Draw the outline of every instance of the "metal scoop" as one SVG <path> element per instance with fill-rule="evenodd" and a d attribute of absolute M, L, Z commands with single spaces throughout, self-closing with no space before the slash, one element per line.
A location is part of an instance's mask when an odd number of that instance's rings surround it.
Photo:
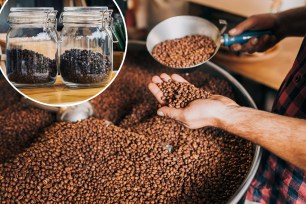
<path fill-rule="evenodd" d="M 28 99 L 24 98 L 22 100 L 28 104 L 29 104 L 35 107 L 46 110 L 46 111 L 55 112 L 57 116 L 57 121 L 60 122 L 75 122 L 89 118 L 93 116 L 94 116 L 94 109 L 91 103 L 90 102 L 86 102 L 75 106 L 63 107 L 53 107 L 40 104 L 34 102 Z"/>
<path fill-rule="evenodd" d="M 207 20 L 203 18 L 192 16 L 177 16 L 165 20 L 160 23 L 153 28 L 148 35 L 146 44 L 148 52 L 152 55 L 153 48 L 158 44 L 167 40 L 172 40 L 178 38 L 182 38 L 186 36 L 195 35 L 201 35 L 209 37 L 215 42 L 216 47 L 215 51 L 210 58 L 203 62 L 194 66 L 188 67 L 174 68 L 179 70 L 186 69 L 191 69 L 199 66 L 205 63 L 211 59 L 218 51 L 221 45 L 228 46 L 238 43 L 238 44 L 242 44 L 246 42 L 253 37 L 259 37 L 266 34 L 272 35 L 272 31 L 254 31 L 246 32 L 240 35 L 236 36 L 230 36 L 224 33 L 227 28 L 227 22 L 224 20 L 220 20 L 220 24 L 224 25 L 220 31 L 214 24 Z"/>

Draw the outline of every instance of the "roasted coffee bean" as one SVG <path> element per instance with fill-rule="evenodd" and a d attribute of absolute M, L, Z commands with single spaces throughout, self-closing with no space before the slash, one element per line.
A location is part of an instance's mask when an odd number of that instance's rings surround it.
<path fill-rule="evenodd" d="M 210 37 L 198 35 L 194 35 L 190 36 L 187 36 L 183 38 L 179 38 L 172 40 L 167 40 L 158 44 L 153 48 L 152 53 L 153 57 L 162 64 L 170 67 L 177 68 L 182 68 L 194 66 L 198 65 L 209 59 L 214 53 L 216 48 L 214 41 Z"/>
<path fill-rule="evenodd" d="M 54 83 L 56 78 L 57 72 L 57 66 L 56 61 L 46 57 L 42 54 L 30 50 L 24 49 L 18 49 L 15 48 L 7 50 L 7 74 L 10 81 L 16 84 L 36 85 L 43 84 L 50 84 Z"/>
<path fill-rule="evenodd" d="M 132 128 L 138 133 L 111 125 L 104 120 L 90 119 L 75 123 L 57 123 L 46 129 L 37 142 L 16 158 L 0 166 L 0 198 L 5 202 L 10 202 L 30 203 L 38 200 L 43 203 L 52 202 L 58 203 L 68 199 L 71 204 L 86 201 L 93 203 L 196 203 L 225 203 L 235 192 L 239 187 L 248 171 L 252 160 L 252 144 L 216 128 L 194 130 L 190 130 L 167 118 L 155 117 Z M 173 147 L 172 151 L 168 151 L 169 146 Z"/>
<path fill-rule="evenodd" d="M 163 93 L 163 95 L 162 99 L 166 102 L 169 107 L 173 107 L 178 109 L 180 108 L 184 108 L 191 102 L 198 99 L 206 99 L 210 97 L 211 93 L 203 89 L 196 88 L 195 86 L 186 82 L 183 82 L 183 83 L 170 80 L 169 81 L 158 84 L 157 84 Z"/>
<path fill-rule="evenodd" d="M 54 114 L 49 113 L 46 111 L 35 108 L 28 105 L 22 102 L 17 102 L 19 103 L 13 104 L 1 112 L 0 113 L 0 148 L 0 164 L 5 162 L 10 159 L 15 157 L 19 153 L 32 144 L 33 141 L 38 137 L 39 133 L 44 128 L 48 126 L 56 120 Z"/>
<path fill-rule="evenodd" d="M 60 69 L 63 79 L 67 82 L 78 84 L 94 84 L 98 85 L 105 82 L 110 78 L 112 70 L 112 65 L 110 60 L 108 56 L 104 56 L 100 53 L 96 53 L 90 50 L 71 49 L 64 52 L 61 56 Z"/>
<path fill-rule="evenodd" d="M 21 98 L 17 91 L 8 83 L 4 77 L 0 74 L 0 98 L 1 96 L 2 100 L 0 100 L 0 112 L 5 109 L 11 105 L 12 105 L 18 102 L 20 99 Z"/>
<path fill-rule="evenodd" d="M 114 83 L 102 94 L 92 101 L 97 113 L 97 119 L 92 118 L 75 123 L 56 123 L 42 131 L 33 130 L 32 137 L 35 142 L 28 146 L 0 166 L 0 201 L 4 203 L 59 203 L 63 202 L 74 203 L 178 203 L 226 203 L 232 195 L 236 193 L 250 169 L 253 156 L 253 144 L 224 131 L 213 127 L 191 130 L 179 124 L 175 120 L 156 116 L 158 103 L 146 87 L 152 76 L 164 72 L 164 67 L 158 64 L 149 56 L 129 53 L 124 67 Z M 3 119 L 8 121 L 2 128 L 9 127 L 1 136 L 8 135 L 8 139 L 24 133 L 29 136 L 31 131 L 30 126 L 34 128 L 45 127 L 49 114 L 35 112 L 27 106 L 20 109 L 16 106 L 5 112 L 0 113 Z M 226 81 L 211 76 L 200 71 L 196 71 L 183 76 L 195 86 L 184 84 L 175 85 L 185 87 L 187 96 L 194 94 L 205 98 L 208 93 L 225 95 L 233 97 L 233 91 Z M 32 113 L 39 116 L 34 124 L 30 117 Z M 19 128 L 11 125 L 15 120 L 25 129 Z M 200 88 L 207 91 L 202 93 L 196 93 Z M 24 121 L 19 121 L 14 118 L 24 117 Z M 111 120 L 116 126 L 111 124 L 103 119 Z M 13 116 L 8 113 L 15 109 Z M 167 89 L 170 96 L 172 89 Z"/>

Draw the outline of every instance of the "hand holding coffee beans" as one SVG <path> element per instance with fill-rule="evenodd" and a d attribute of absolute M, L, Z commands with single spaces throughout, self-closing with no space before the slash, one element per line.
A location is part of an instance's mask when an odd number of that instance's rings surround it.
<path fill-rule="evenodd" d="M 200 64 L 209 59 L 214 53 L 216 48 L 216 44 L 214 42 L 210 37 L 198 35 L 193 35 L 191 36 L 187 36 L 183 38 L 179 38 L 172 40 L 168 40 L 160 43 L 155 46 L 152 51 L 152 56 L 160 63 L 169 67 L 176 68 L 183 68 L 195 66 Z"/>
<path fill-rule="evenodd" d="M 202 89 L 197 88 L 193 85 L 189 83 L 185 82 L 177 82 L 170 79 L 166 82 L 163 82 L 157 85 L 163 93 L 163 97 L 161 99 L 167 103 L 169 107 L 180 108 L 184 108 L 191 102 L 198 99 L 207 99 L 210 95 L 210 93 Z"/>

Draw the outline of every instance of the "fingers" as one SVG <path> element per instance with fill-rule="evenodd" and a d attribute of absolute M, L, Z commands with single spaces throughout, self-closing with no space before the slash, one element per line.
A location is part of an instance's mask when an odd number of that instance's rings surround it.
<path fill-rule="evenodd" d="M 167 82 L 167 81 L 171 80 L 171 77 L 167 74 L 164 73 L 160 75 L 160 77 L 162 80 Z"/>
<path fill-rule="evenodd" d="M 239 35 L 248 30 L 251 30 L 255 28 L 257 23 L 255 18 L 253 17 L 251 17 L 247 19 L 239 24 L 234 28 L 229 31 L 229 34 L 233 36 Z"/>
<path fill-rule="evenodd" d="M 263 52 L 265 51 L 271 47 L 276 43 L 276 37 L 272 35 L 264 35 L 259 38 L 253 38 L 251 39 L 246 43 L 242 45 L 240 44 L 235 44 L 230 47 L 231 50 L 237 52 L 247 52 L 251 54 L 255 52 Z"/>
<path fill-rule="evenodd" d="M 164 81 L 158 76 L 153 76 L 152 78 L 152 82 L 158 84 L 156 83 L 161 83 Z"/>
<path fill-rule="evenodd" d="M 177 74 L 173 74 L 172 76 L 171 74 L 171 78 L 175 81 L 177 82 L 188 83 L 188 81 L 184 79 L 184 78 Z"/>
<path fill-rule="evenodd" d="M 164 104 L 164 103 L 163 99 L 162 101 L 163 93 L 156 84 L 157 83 L 150 83 L 148 86 L 149 89 L 154 96 L 160 104 Z M 152 80 L 153 82 L 153 79 Z"/>
<path fill-rule="evenodd" d="M 167 74 L 164 73 L 159 76 L 154 76 L 152 77 L 152 81 L 153 82 L 149 83 L 148 87 L 151 92 L 158 101 L 158 102 L 162 104 L 166 103 L 162 100 L 163 94 L 163 93 L 157 85 L 158 84 L 162 83 L 164 81 L 166 82 L 172 79 L 173 80 L 179 82 L 186 82 L 188 83 L 184 78 L 179 75 L 175 74 L 174 73 L 171 77 Z"/>
<path fill-rule="evenodd" d="M 178 82 L 189 82 L 186 80 L 181 76 L 177 74 L 172 74 L 170 77 L 168 74 L 164 73 L 163 73 L 159 76 L 161 77 L 155 76 L 153 77 L 152 80 L 153 83 L 162 83 L 163 81 L 167 81 L 166 82 L 170 80 L 172 80 Z"/>
<path fill-rule="evenodd" d="M 157 111 L 157 113 L 158 115 L 163 117 L 167 117 L 180 121 L 181 119 L 182 114 L 183 110 L 184 109 L 179 109 L 167 107 L 163 107 L 161 108 Z"/>

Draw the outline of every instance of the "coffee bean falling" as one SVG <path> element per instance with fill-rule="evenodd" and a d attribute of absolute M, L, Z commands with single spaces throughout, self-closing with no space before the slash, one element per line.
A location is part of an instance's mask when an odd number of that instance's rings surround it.
<path fill-rule="evenodd" d="M 64 52 L 61 56 L 60 68 L 61 74 L 63 78 L 66 82 L 78 84 L 90 84 L 99 85 L 108 81 L 108 80 L 111 75 L 112 69 L 112 65 L 110 60 L 108 56 L 104 56 L 100 53 L 89 50 L 72 49 Z"/>
<path fill-rule="evenodd" d="M 18 49 L 15 48 L 7 50 L 7 74 L 10 81 L 16 84 L 25 85 L 33 85 L 50 84 L 54 83 L 57 73 L 57 65 L 56 61 L 44 56 L 45 55 L 30 50 L 24 49 Z"/>
<path fill-rule="evenodd" d="M 198 99 L 208 99 L 211 94 L 210 92 L 203 90 L 205 89 L 200 89 L 189 83 L 185 82 L 178 82 L 171 80 L 169 80 L 169 81 L 158 84 L 157 84 L 163 93 L 163 95 L 162 100 L 166 102 L 169 107 L 180 108 L 184 108 L 191 102 Z"/>
<path fill-rule="evenodd" d="M 210 37 L 198 35 L 193 35 L 171 40 L 167 40 L 158 44 L 153 48 L 152 52 L 152 56 L 159 62 L 164 65 L 174 68 L 182 68 L 195 66 L 200 64 L 209 59 L 214 53 L 216 49 L 215 42 Z"/>

